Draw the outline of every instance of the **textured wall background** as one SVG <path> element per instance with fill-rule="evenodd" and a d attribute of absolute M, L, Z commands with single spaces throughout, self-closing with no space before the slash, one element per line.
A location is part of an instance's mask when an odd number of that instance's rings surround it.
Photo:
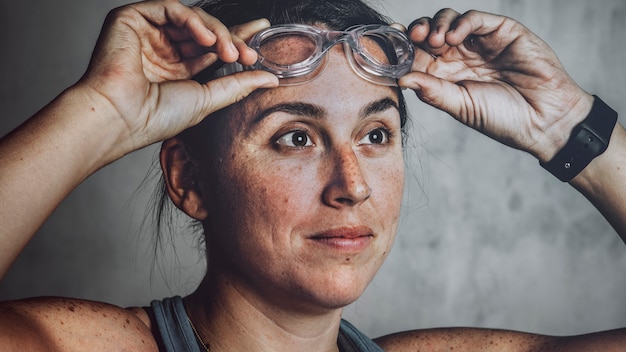
<path fill-rule="evenodd" d="M 404 218 L 394 251 L 362 299 L 347 309 L 346 316 L 371 335 L 406 329 L 442 326 L 484 326 L 553 334 L 572 334 L 626 326 L 626 247 L 598 213 L 581 195 L 544 172 L 532 157 L 499 145 L 465 128 L 442 113 L 423 105 L 408 93 L 414 122 L 413 138 L 408 153 L 412 170 L 408 184 Z M 105 168 L 85 182 L 55 212 L 0 284 L 0 300 L 40 295 L 60 295 L 107 301 L 124 306 L 146 304 L 150 299 L 192 291 L 203 271 L 192 237 L 178 236 L 176 249 L 158 255 L 160 266 L 155 268 L 150 230 L 140 234 L 145 209 L 149 202 L 150 186 L 138 189 L 152 162 L 156 147 L 148 147 Z M 19 1 L 0 1 L 0 40 L 2 44 L 0 92 L 0 135 L 5 134 L 78 79 L 85 69 L 106 11 L 125 2 L 121 0 L 67 0 L 62 3 L 41 0 Z M 608 0 L 593 3 L 585 0 L 512 0 L 440 1 L 386 0 L 382 8 L 399 22 L 410 23 L 414 18 L 431 15 L 444 6 L 463 11 L 473 8 L 508 15 L 521 21 L 552 45 L 573 77 L 588 91 L 599 95 L 615 109 L 626 113 L 626 19 L 626 1 Z"/>

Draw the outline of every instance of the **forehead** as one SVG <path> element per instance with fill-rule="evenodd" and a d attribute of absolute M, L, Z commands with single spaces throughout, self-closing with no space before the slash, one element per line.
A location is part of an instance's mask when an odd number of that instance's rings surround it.
<path fill-rule="evenodd" d="M 341 46 L 336 46 L 327 53 L 328 61 L 324 71 L 316 78 L 309 82 L 293 86 L 283 86 L 271 89 L 261 90 L 256 92 L 240 103 L 247 115 L 252 115 L 273 105 L 288 102 L 301 102 L 317 106 L 332 116 L 359 111 L 372 102 L 388 98 L 398 103 L 398 94 L 396 89 L 392 87 L 374 84 L 363 79 L 354 72 L 349 63 Z"/>

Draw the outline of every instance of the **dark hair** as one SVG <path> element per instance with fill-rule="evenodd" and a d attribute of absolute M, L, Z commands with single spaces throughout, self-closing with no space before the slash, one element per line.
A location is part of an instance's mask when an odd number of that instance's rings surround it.
<path fill-rule="evenodd" d="M 298 23 L 317 25 L 323 25 L 329 29 L 342 30 L 355 25 L 364 24 L 390 24 L 391 20 L 360 0 L 204 0 L 191 5 L 200 7 L 209 14 L 217 18 L 228 27 L 244 23 L 261 18 L 266 18 L 273 24 Z M 158 188 L 153 210 L 157 234 L 157 249 L 161 243 L 163 230 L 170 232 L 174 230 L 172 224 L 176 216 L 162 179 Z M 207 134 L 215 128 L 211 128 L 212 121 L 217 120 L 215 115 L 213 118 L 206 118 L 202 123 L 183 132 L 179 136 L 184 143 L 190 156 L 198 158 L 207 151 Z M 406 103 L 400 88 L 397 87 L 403 142 L 406 138 L 406 124 L 408 117 Z M 207 81 L 217 67 L 210 67 L 195 78 L 199 81 Z M 192 228 L 196 230 L 203 228 L 197 221 L 193 221 Z M 200 246 L 204 244 L 204 236 L 199 236 Z M 212 113 L 217 115 L 229 109 Z"/>
<path fill-rule="evenodd" d="M 389 24 L 390 20 L 376 11 L 360 0 L 303 0 L 299 1 L 289 0 L 205 0 L 195 4 L 203 9 L 208 13 L 218 18 L 229 27 L 261 18 L 266 18 L 273 24 L 297 23 L 316 24 L 323 24 L 334 30 L 342 30 L 354 25 L 363 24 Z"/>
<path fill-rule="evenodd" d="M 375 10 L 370 6 L 361 0 L 202 0 L 191 6 L 201 7 L 204 11 L 217 18 L 228 27 L 237 25 L 261 18 L 267 18 L 271 24 L 279 24 L 298 23 L 315 25 L 321 24 L 330 29 L 337 30 L 344 30 L 355 25 L 370 24 L 392 24 L 391 19 Z M 408 116 L 405 100 L 400 89 L 398 89 L 401 124 L 404 133 Z M 210 67 L 195 78 L 200 81 L 206 81 L 213 76 L 214 71 L 220 67 Z"/>

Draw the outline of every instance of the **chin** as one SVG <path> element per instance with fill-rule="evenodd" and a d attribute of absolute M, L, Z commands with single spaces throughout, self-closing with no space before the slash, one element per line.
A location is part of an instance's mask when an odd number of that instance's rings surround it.
<path fill-rule="evenodd" d="M 328 272 L 327 275 L 323 280 L 311 280 L 299 288 L 306 296 L 306 301 L 322 310 L 334 310 L 343 308 L 355 302 L 364 292 L 374 275 L 365 275 L 362 273 L 355 274 L 339 273 L 330 276 Z"/>

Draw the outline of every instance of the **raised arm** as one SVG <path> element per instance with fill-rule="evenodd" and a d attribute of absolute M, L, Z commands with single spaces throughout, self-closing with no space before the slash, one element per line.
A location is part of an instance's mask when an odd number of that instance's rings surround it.
<path fill-rule="evenodd" d="M 219 59 L 225 62 L 239 61 L 251 65 L 256 59 L 256 53 L 247 47 L 242 39 L 268 25 L 267 21 L 258 21 L 229 30 L 216 19 L 198 9 L 188 8 L 176 0 L 156 0 L 129 5 L 112 11 L 107 18 L 88 69 L 80 81 L 62 93 L 53 101 L 15 130 L 0 140 L 0 271 L 1 279 L 26 244 L 61 201 L 79 184 L 98 169 L 128 153 L 169 137 L 199 122 L 210 113 L 243 98 L 257 88 L 276 86 L 276 77 L 264 72 L 245 72 L 201 84 L 189 79 Z"/>
<path fill-rule="evenodd" d="M 502 143 L 532 154 L 542 163 L 548 163 L 568 142 L 574 128 L 589 115 L 594 104 L 594 97 L 583 90 L 570 78 L 549 46 L 521 24 L 509 18 L 475 11 L 460 14 L 450 9 L 439 11 L 434 17 L 417 19 L 409 29 L 409 35 L 419 49 L 414 65 L 414 70 L 399 81 L 400 85 L 413 89 L 421 100 L 448 113 L 462 123 Z M 376 341 L 389 351 L 623 351 L 626 343 L 626 328 L 577 336 L 563 337 L 544 336 L 501 330 L 451 328 L 411 331 L 385 336 Z M 626 172 L 622 167 L 626 154 L 626 131 L 617 123 L 612 131 L 608 148 L 568 182 L 591 200 L 618 232 L 626 240 Z M 599 114 L 612 128 L 611 111 Z"/>
<path fill-rule="evenodd" d="M 450 9 L 439 11 L 434 17 L 417 19 L 409 29 L 411 38 L 419 48 L 413 71 L 401 79 L 400 85 L 413 89 L 421 100 L 447 112 L 461 122 L 505 144 L 532 154 L 542 163 L 548 163 L 567 143 L 575 127 L 589 115 L 595 98 L 577 85 L 566 72 L 552 49 L 523 25 L 509 18 L 476 11 L 460 14 Z M 622 167 L 626 152 L 626 132 L 618 123 L 613 130 L 608 149 L 569 182 L 587 197 L 609 221 L 621 237 L 626 241 L 626 186 L 626 172 Z"/>

